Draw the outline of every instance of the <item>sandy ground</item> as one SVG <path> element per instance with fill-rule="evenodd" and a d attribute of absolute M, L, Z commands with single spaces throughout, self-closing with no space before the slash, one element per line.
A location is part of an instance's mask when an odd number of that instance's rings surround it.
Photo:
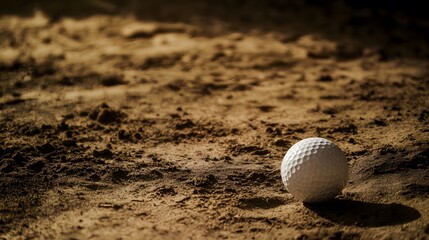
<path fill-rule="evenodd" d="M 125 1 L 121 2 L 94 0 L 64 4 L 45 2 L 27 4 L 23 1 L 9 1 L 1 11 L 0 24 L 0 239 L 428 239 L 429 229 L 429 70 L 429 22 L 410 14 L 400 14 L 396 10 L 334 3 L 328 7 L 301 1 L 221 1 L 215 4 L 207 1 L 184 2 L 176 1 Z M 302 138 L 318 136 L 332 140 L 345 152 L 350 168 L 350 178 L 342 194 L 330 202 L 314 205 L 303 204 L 292 197 L 283 186 L 279 171 L 282 157 L 290 146 Z"/>

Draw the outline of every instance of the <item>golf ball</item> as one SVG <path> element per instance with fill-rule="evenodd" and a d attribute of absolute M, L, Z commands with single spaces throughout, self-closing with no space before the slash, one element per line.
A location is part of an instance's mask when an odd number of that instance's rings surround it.
<path fill-rule="evenodd" d="M 338 195 L 342 190 L 348 179 L 348 164 L 344 154 L 340 148 L 330 141 L 322 138 L 314 137 L 301 140 L 292 146 L 287 152 L 283 159 L 281 166 L 281 175 L 283 183 L 289 192 L 296 198 L 304 202 L 318 202 L 331 199 Z"/>

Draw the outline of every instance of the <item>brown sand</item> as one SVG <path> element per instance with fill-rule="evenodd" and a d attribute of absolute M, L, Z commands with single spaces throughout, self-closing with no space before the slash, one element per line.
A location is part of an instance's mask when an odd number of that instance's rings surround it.
<path fill-rule="evenodd" d="M 0 239 L 343 239 L 427 239 L 429 231 L 429 125 L 429 61 L 429 22 L 408 12 L 401 14 L 396 10 L 334 3 L 328 7 L 301 1 L 221 1 L 209 4 L 205 1 L 70 1 L 66 4 L 46 1 L 30 4 L 18 0 L 5 3 L 0 20 Z M 288 194 L 281 181 L 279 169 L 283 155 L 293 143 L 310 136 L 318 136 L 333 140 L 345 152 L 350 168 L 350 179 L 342 194 L 334 201 L 317 205 L 305 205 Z"/>

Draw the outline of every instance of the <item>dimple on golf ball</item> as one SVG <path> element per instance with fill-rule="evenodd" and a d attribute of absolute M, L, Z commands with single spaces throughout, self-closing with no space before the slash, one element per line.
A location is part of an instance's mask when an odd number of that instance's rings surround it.
<path fill-rule="evenodd" d="M 281 175 L 283 183 L 289 192 L 296 198 L 304 202 L 318 202 L 332 199 L 340 193 L 348 180 L 348 163 L 342 150 L 332 142 L 323 138 L 314 137 L 301 140 L 292 146 L 287 152 L 283 159 L 281 166 Z"/>

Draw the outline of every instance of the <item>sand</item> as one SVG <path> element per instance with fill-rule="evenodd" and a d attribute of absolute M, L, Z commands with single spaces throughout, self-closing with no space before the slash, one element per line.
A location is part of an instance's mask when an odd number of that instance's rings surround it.
<path fill-rule="evenodd" d="M 218 1 L 93 1 L 66 3 L 9 1 L 1 11 L 0 28 L 0 239 L 428 239 L 429 229 L 429 80 L 429 22 L 406 8 L 388 8 L 332 2 L 328 6 L 309 1 Z M 334 200 L 321 204 L 303 204 L 289 194 L 281 182 L 280 163 L 288 148 L 301 139 L 315 136 L 324 137 L 334 142 L 345 152 L 350 168 L 350 178 L 342 193 Z"/>

